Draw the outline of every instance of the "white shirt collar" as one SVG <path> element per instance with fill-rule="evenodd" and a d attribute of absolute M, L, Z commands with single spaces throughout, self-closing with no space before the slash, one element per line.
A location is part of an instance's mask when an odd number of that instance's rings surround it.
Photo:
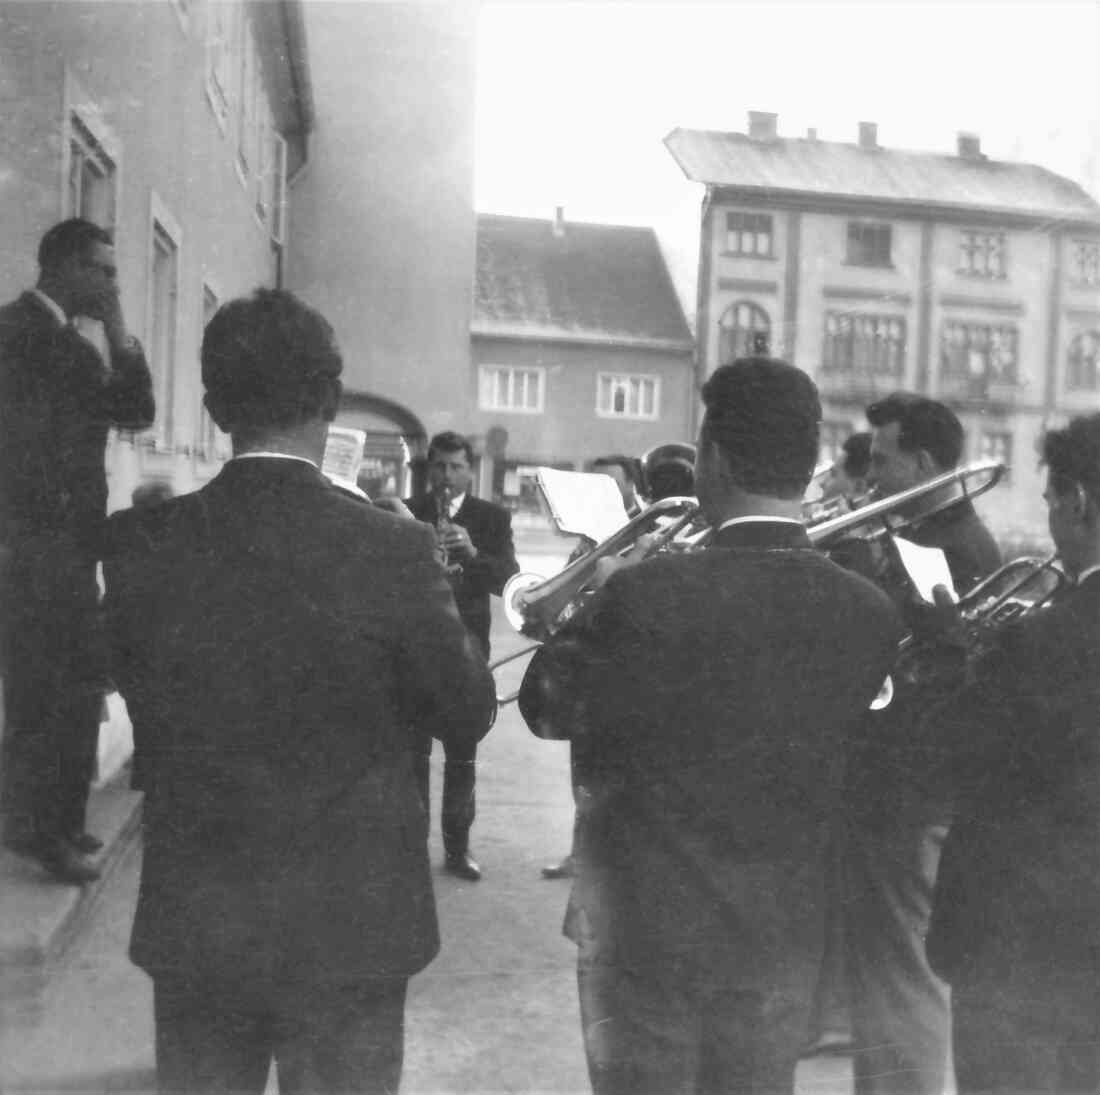
<path fill-rule="evenodd" d="M 466 496 L 465 491 L 463 493 L 453 496 L 450 503 L 448 516 L 452 518 L 456 516 L 464 501 Z"/>
<path fill-rule="evenodd" d="M 50 296 L 35 286 L 30 291 L 58 320 L 61 325 L 65 326 L 69 324 L 69 318 L 59 304 Z"/>
<path fill-rule="evenodd" d="M 301 462 L 309 465 L 319 470 L 319 466 L 315 461 L 298 455 L 282 453 L 273 451 L 252 451 L 244 453 L 238 454 L 231 458 L 234 461 L 248 459 L 257 459 L 261 458 L 291 460 Z"/>
<path fill-rule="evenodd" d="M 719 526 L 718 531 L 738 524 L 751 523 L 786 523 L 798 525 L 803 525 L 802 521 L 796 519 L 771 516 L 757 515 L 749 515 L 728 519 Z"/>

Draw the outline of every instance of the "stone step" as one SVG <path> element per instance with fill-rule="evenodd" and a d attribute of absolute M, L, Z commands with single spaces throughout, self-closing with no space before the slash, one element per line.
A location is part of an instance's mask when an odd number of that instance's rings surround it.
<path fill-rule="evenodd" d="M 100 879 L 80 887 L 56 882 L 36 860 L 0 847 L 0 1026 L 34 1024 L 41 1012 L 50 975 L 95 910 L 99 896 L 115 871 L 136 847 L 140 824 L 142 795 L 129 789 L 127 776 L 92 790 L 87 813 L 87 829 L 104 841 L 104 848 L 91 859 L 101 871 Z"/>

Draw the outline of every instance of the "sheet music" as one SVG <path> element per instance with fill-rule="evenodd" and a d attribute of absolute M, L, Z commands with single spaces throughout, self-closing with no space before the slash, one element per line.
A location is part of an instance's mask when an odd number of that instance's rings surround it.
<path fill-rule="evenodd" d="M 935 586 L 942 585 L 946 587 L 953 601 L 957 601 L 958 597 L 944 553 L 941 549 L 919 545 L 898 536 L 892 538 L 903 566 L 921 598 L 930 604 L 934 603 L 932 591 Z"/>
<path fill-rule="evenodd" d="M 554 521 L 562 532 L 572 535 L 583 535 L 599 543 L 629 522 L 618 486 L 609 475 L 564 471 L 547 467 L 538 467 L 536 475 L 537 481 L 550 508 Z"/>

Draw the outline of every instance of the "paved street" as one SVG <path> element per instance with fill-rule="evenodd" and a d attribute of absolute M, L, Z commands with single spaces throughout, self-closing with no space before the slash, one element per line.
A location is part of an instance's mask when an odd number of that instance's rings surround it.
<path fill-rule="evenodd" d="M 437 873 L 437 893 L 443 937 L 442 954 L 426 972 L 413 980 L 409 999 L 406 1066 L 402 1090 L 407 1095 L 442 1093 L 580 1093 L 588 1090 L 577 1015 L 572 946 L 559 932 L 569 884 L 542 880 L 538 868 L 568 851 L 572 816 L 567 746 L 531 737 L 513 707 L 505 710 L 482 748 L 479 763 L 479 810 L 472 850 L 486 872 L 481 884 L 468 884 Z M 34 1030 L 3 1032 L 0 1090 L 6 1095 L 21 1090 L 93 1093 L 148 1090 L 153 1078 L 150 982 L 126 959 L 126 945 L 135 898 L 140 852 L 137 848 L 104 894 L 84 934 L 53 981 L 42 1020 Z M 802 1069 L 800 1093 L 843 1095 L 849 1090 L 846 1061 Z M 438 821 L 441 756 L 433 756 L 433 863 L 441 860 Z M 494 636 L 498 653 L 513 647 L 520 641 L 500 624 Z"/>

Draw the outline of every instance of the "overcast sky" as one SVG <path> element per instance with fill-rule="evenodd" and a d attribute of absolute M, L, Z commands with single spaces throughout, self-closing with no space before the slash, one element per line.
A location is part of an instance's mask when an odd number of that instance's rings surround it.
<path fill-rule="evenodd" d="M 567 218 L 653 225 L 660 234 L 682 287 L 695 259 L 699 188 L 685 179 L 661 142 L 674 126 L 744 131 L 749 109 L 777 112 L 780 136 L 803 136 L 810 126 L 825 140 L 855 140 L 859 120 L 876 121 L 882 145 L 951 153 L 957 130 L 976 131 L 988 156 L 1041 163 L 1086 185 L 1100 198 L 1100 0 L 1049 0 L 1023 3 L 880 0 L 855 3 L 713 0 L 709 3 L 577 0 L 551 3 L 486 0 L 480 12 L 478 62 L 476 200 L 478 210 L 550 217 L 556 204 L 564 206 Z"/>

